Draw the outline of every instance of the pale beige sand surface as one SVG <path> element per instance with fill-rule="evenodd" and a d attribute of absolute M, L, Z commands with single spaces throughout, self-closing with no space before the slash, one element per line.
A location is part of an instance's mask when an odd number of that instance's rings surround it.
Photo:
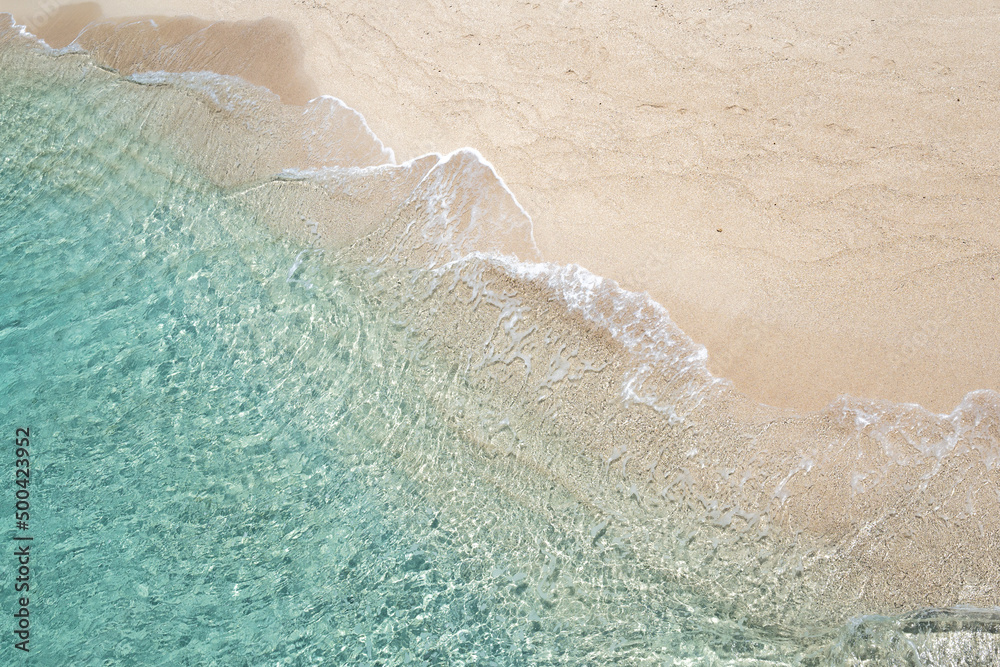
<path fill-rule="evenodd" d="M 52 47 L 61 48 L 73 42 L 90 52 L 96 60 L 127 75 L 138 72 L 157 71 L 209 71 L 241 77 L 251 83 L 269 88 L 289 104 L 304 104 L 319 94 L 314 83 L 304 72 L 302 44 L 293 25 L 270 17 L 222 22 L 189 16 L 110 19 L 104 17 L 102 9 L 96 2 L 57 6 L 52 12 L 21 12 L 30 19 L 25 22 Z"/>
<path fill-rule="evenodd" d="M 537 433 L 520 444 L 519 463 L 535 467 L 592 500 L 595 507 L 625 506 L 637 514 L 637 523 L 683 502 L 695 517 L 701 514 L 722 532 L 738 509 L 745 515 L 735 523 L 747 531 L 782 532 L 781 540 L 816 540 L 820 550 L 807 558 L 821 588 L 854 598 L 863 610 L 964 604 L 995 605 L 998 577 L 997 484 L 996 447 L 998 429 L 995 395 L 975 397 L 961 414 L 939 424 L 921 414 L 912 415 L 866 402 L 846 403 L 801 418 L 758 406 L 740 396 L 721 391 L 683 420 L 669 421 L 664 412 L 632 409 L 623 402 L 618 380 L 638 363 L 627 347 L 604 328 L 569 311 L 536 281 L 515 281 L 495 264 L 485 270 L 497 293 L 489 305 L 471 309 L 450 306 L 473 303 L 478 286 L 471 284 L 435 296 L 439 307 L 429 307 L 425 290 L 402 292 L 402 302 L 414 311 L 412 325 L 419 331 L 436 331 L 444 352 L 460 359 L 466 346 L 500 330 L 497 312 L 505 295 L 516 294 L 528 306 L 517 321 L 527 330 L 554 332 L 566 337 L 561 349 L 579 349 L 578 366 L 609 364 L 608 373 L 581 372 L 578 380 L 561 385 L 559 400 L 537 402 L 529 391 L 553 384 L 544 344 L 534 341 L 536 362 L 526 373 L 517 360 L 484 367 L 471 376 L 492 405 L 510 406 L 511 432 Z M 896 348 L 889 347 L 876 326 L 889 327 L 929 299 L 983 310 L 993 306 L 988 289 L 970 289 L 970 274 L 984 281 L 992 275 L 969 273 L 967 266 L 994 261 L 986 223 L 968 228 L 969 238 L 906 235 L 891 243 L 871 244 L 866 253 L 839 252 L 820 260 L 789 259 L 767 274 L 762 267 L 767 257 L 806 251 L 808 235 L 785 233 L 762 214 L 754 221 L 770 248 L 755 251 L 748 233 L 742 250 L 729 247 L 729 273 L 711 274 L 713 257 L 708 240 L 698 246 L 698 231 L 690 221 L 669 229 L 678 244 L 705 249 L 704 258 L 691 264 L 686 280 L 703 277 L 701 315 L 709 321 L 720 316 L 712 308 L 712 291 L 730 274 L 729 289 L 749 289 L 733 267 L 751 261 L 761 281 L 786 295 L 774 302 L 763 297 L 753 308 L 739 312 L 726 348 L 713 354 L 719 359 L 727 349 L 734 358 L 759 352 L 777 329 L 766 324 L 768 309 L 786 308 L 793 316 L 787 328 L 811 326 L 812 320 L 824 316 L 834 323 L 807 330 L 809 347 L 792 360 L 803 373 L 850 373 L 834 333 L 843 330 L 860 309 L 872 318 L 866 325 L 874 349 L 895 350 L 885 361 L 898 364 L 911 357 L 928 365 L 933 353 L 942 355 L 941 368 L 949 368 L 947 356 L 964 330 L 990 329 L 996 318 L 973 321 L 947 313 L 936 320 L 927 315 L 920 328 Z M 561 208 L 535 210 L 536 234 L 544 252 L 590 252 L 594 261 L 609 257 L 646 266 L 646 257 L 668 257 L 674 246 L 650 245 L 643 225 L 626 226 L 625 218 L 599 217 L 601 196 L 619 193 L 621 209 L 642 204 L 669 217 L 659 198 L 674 196 L 689 181 L 678 176 L 675 187 L 641 193 L 642 185 L 616 183 L 629 166 L 619 154 L 595 153 L 572 168 L 597 170 L 597 158 L 606 159 L 604 179 L 594 176 L 587 187 L 566 185 L 566 192 L 574 193 L 579 217 L 566 221 L 565 245 L 545 245 L 544 234 L 557 234 Z M 234 184 L 247 181 L 246 172 L 261 177 L 310 157 L 309 147 L 284 146 L 286 137 L 303 133 L 281 131 L 283 125 L 307 122 L 301 108 L 278 104 L 269 93 L 253 113 L 262 121 L 243 137 L 247 124 L 234 123 L 214 105 L 199 105 L 180 90 L 170 94 L 183 112 L 176 118 L 170 113 L 171 102 L 154 110 L 178 131 L 166 133 L 180 143 L 186 132 L 176 124 L 187 123 L 196 142 L 189 152 L 204 154 L 210 171 L 248 160 L 226 175 Z M 337 224 L 339 218 L 381 220 L 379 195 L 393 183 L 399 192 L 411 191 L 437 159 L 433 157 L 399 168 L 398 180 L 388 169 L 360 184 L 371 197 L 328 195 L 318 185 L 281 179 L 253 189 L 262 203 L 289 208 L 280 215 L 264 216 L 298 223 L 311 206 L 325 207 Z M 99 26 L 80 38 L 83 42 L 120 29 L 140 31 L 138 41 L 123 40 L 156 67 L 163 50 L 173 67 L 189 68 L 208 61 L 219 70 L 235 72 L 248 60 L 245 38 L 228 39 L 230 26 L 208 27 L 189 20 L 167 27 L 154 43 L 144 36 L 144 22 L 129 20 L 117 28 Z M 858 292 L 821 305 L 796 303 L 796 265 L 827 271 L 836 288 Z M 677 407 L 676 397 L 692 396 L 675 366 L 661 365 L 640 384 L 643 396 L 667 396 L 665 408 Z M 389 216 L 398 226 L 429 218 L 422 206 L 431 197 L 416 197 L 405 216 Z M 109 62 L 120 53 L 113 40 L 96 40 L 95 52 Z M 380 250 L 396 242 L 394 233 L 365 236 L 365 242 Z M 734 545 L 733 557 L 759 558 L 757 542 Z M 702 195 L 698 204 L 711 214 L 724 210 L 725 200 Z M 756 390 L 767 389 L 767 380 L 780 386 L 781 375 L 762 366 Z M 564 157 L 539 160 L 548 169 L 558 169 L 578 148 L 567 142 Z M 539 176 L 539 182 L 515 181 L 515 193 L 537 194 L 545 183 Z M 538 165 L 512 161 L 509 167 L 522 180 Z M 910 281 L 929 293 L 912 290 L 893 297 L 893 285 Z M 396 142 L 402 159 L 423 149 L 415 143 Z M 933 269 L 919 272 L 921 258 L 938 252 Z M 589 456 L 604 466 L 581 466 L 580 442 Z M 989 337 L 969 337 L 986 351 L 980 357 L 993 352 Z M 571 447 L 554 455 L 550 443 L 565 437 Z M 526 151 L 537 142 L 568 140 L 540 135 L 517 150 Z M 182 25 L 191 26 L 205 41 L 189 42 Z M 712 240 L 732 229 L 721 225 L 704 234 Z M 437 131 L 419 124 L 420 111 L 409 129 Z M 189 47 L 175 50 L 169 43 L 175 36 Z M 470 416 L 468 430 L 474 440 L 478 421 Z M 555 114 L 532 122 L 566 122 Z M 376 116 L 387 103 L 373 97 Z M 275 30 L 293 42 L 292 34 L 278 25 Z M 65 23 L 61 33 L 66 40 L 74 31 Z M 669 277 L 671 268 L 663 258 L 660 270 Z M 592 237 L 573 245 L 573 234 Z M 660 297 L 678 316 L 671 297 Z M 963 240 L 980 245 L 963 252 Z M 827 603 L 826 594 L 814 596 L 818 605 Z M 700 208 L 691 204 L 688 211 L 693 220 Z M 893 266 L 877 252 L 892 253 Z M 623 147 L 629 139 L 624 134 L 615 139 Z M 939 451 L 955 435 L 950 451 Z M 592 124 L 592 133 L 611 132 Z M 294 43 L 287 43 L 287 53 L 295 54 Z M 952 255 L 942 255 L 941 247 L 951 248 Z M 266 191 L 288 193 L 273 198 Z M 483 125 L 483 137 L 494 127 Z M 406 88 L 402 75 L 395 85 Z M 264 24 L 243 24 L 247 30 Z"/>
<path fill-rule="evenodd" d="M 933 410 L 948 411 L 971 389 L 1000 387 L 1000 232 L 996 222 L 998 203 L 1000 11 L 984 3 L 802 2 L 755 3 L 563 2 L 218 2 L 105 2 L 104 15 L 193 14 L 211 20 L 274 17 L 292 24 L 303 38 L 305 71 L 320 92 L 335 95 L 364 114 L 374 132 L 404 160 L 428 151 L 474 146 L 494 165 L 533 218 L 536 242 L 546 260 L 578 263 L 631 289 L 649 291 L 686 332 L 709 349 L 711 368 L 753 399 L 780 406 L 816 409 L 839 394 L 918 402 Z M 252 63 L 239 73 L 258 82 L 282 79 L 264 63 L 279 50 L 262 38 L 256 61 L 237 48 L 231 62 Z M 0 2 L 43 34 L 55 4 Z M 310 86 L 305 80 L 286 100 L 299 102 Z M 223 35 L 233 45 L 251 33 Z"/>

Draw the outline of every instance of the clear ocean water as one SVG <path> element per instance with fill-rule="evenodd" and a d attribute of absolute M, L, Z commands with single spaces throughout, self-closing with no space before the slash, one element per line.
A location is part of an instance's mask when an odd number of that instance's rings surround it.
<path fill-rule="evenodd" d="M 571 433 L 516 426 L 483 379 L 435 347 L 407 313 L 414 303 L 386 286 L 422 280 L 414 272 L 320 249 L 271 225 L 269 209 L 212 180 L 141 131 L 143 105 L 160 91 L 105 73 L 79 55 L 36 52 L 25 70 L 20 55 L 0 56 L 0 408 L 4 429 L 31 428 L 31 657 L 18 655 L 4 627 L 0 664 L 81 665 L 656 665 L 995 664 L 998 617 L 987 609 L 918 609 L 902 614 L 819 613 L 821 592 L 801 572 L 814 554 L 789 548 L 779 559 L 761 545 L 716 556 L 734 512 L 703 504 L 677 496 L 682 511 L 653 513 L 626 474 L 625 450 L 571 459 L 586 473 L 558 475 L 520 448 L 561 456 L 550 444 L 586 449 Z M 565 344 L 547 365 L 548 392 L 572 373 L 573 354 Z M 13 572 L 7 545 L 0 580 L 6 610 L 11 603 Z M 502 374 L 524 375 L 523 357 L 497 365 Z M 717 533 L 705 533 L 703 517 L 714 512 Z M 2 527 L 8 542 L 15 533 L 12 516 Z M 598 359 L 578 375 L 603 373 Z M 448 320 L 434 305 L 423 317 Z M 632 410 L 647 409 L 638 388 Z"/>

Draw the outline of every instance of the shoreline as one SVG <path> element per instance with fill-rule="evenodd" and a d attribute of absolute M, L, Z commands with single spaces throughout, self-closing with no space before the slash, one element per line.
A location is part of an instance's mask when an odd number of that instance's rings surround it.
<path fill-rule="evenodd" d="M 264 85 L 294 76 L 296 90 L 281 97 L 299 103 L 312 92 L 333 94 L 363 114 L 375 132 L 402 162 L 426 152 L 445 153 L 469 145 L 484 153 L 532 217 L 537 244 L 545 261 L 580 264 L 632 291 L 647 291 L 688 335 L 709 349 L 709 368 L 756 402 L 803 411 L 822 409 L 839 395 L 917 404 L 947 414 L 972 390 L 1000 388 L 1000 346 L 991 344 L 1000 315 L 1000 233 L 991 228 L 991 206 L 1000 196 L 985 147 L 1000 141 L 990 92 L 966 90 L 962 111 L 941 108 L 944 83 L 966 81 L 989 63 L 967 59 L 959 70 L 935 74 L 915 51 L 887 66 L 861 57 L 877 45 L 883 61 L 904 38 L 874 43 L 878 28 L 862 29 L 834 11 L 762 15 L 735 37 L 728 32 L 749 17 L 738 8 L 716 14 L 688 8 L 668 17 L 629 6 L 603 16 L 610 23 L 599 29 L 599 12 L 564 2 L 561 10 L 521 10 L 475 17 L 415 6 L 404 10 L 310 11 L 266 1 L 242 4 L 238 16 L 224 4 L 196 5 L 185 1 L 135 4 L 108 1 L 77 6 L 74 21 L 92 20 L 96 14 L 202 14 L 210 20 L 274 17 L 283 22 L 219 34 L 211 66 Z M 958 17 L 952 41 L 977 38 L 990 22 Z M 764 42 L 786 28 L 803 39 L 770 53 Z M 937 24 L 929 12 L 906 23 L 911 37 Z M 666 25 L 677 42 L 669 52 L 650 35 Z M 911 114 L 890 123 L 875 112 L 884 105 Z M 537 41 L 573 36 L 564 51 Z M 717 28 L 732 44 L 703 45 Z M 612 25 L 634 30 L 632 42 L 615 36 Z M 281 66 L 264 71 L 262 54 L 277 56 Z M 248 39 L 271 38 L 266 49 L 246 48 Z M 886 25 L 897 20 L 887 9 L 871 24 Z M 205 28 L 203 21 L 177 25 L 178 33 Z M 42 35 L 62 19 L 46 12 Z M 615 58 L 630 48 L 642 54 L 638 61 Z M 665 72 L 641 72 L 642 57 Z M 827 37 L 836 37 L 829 53 L 816 51 Z M 772 68 L 778 84 L 753 71 Z M 929 56 L 949 55 L 930 43 Z M 936 106 L 910 104 L 930 96 Z M 929 87 L 917 91 L 905 78 Z"/>
<path fill-rule="evenodd" d="M 521 418 L 507 422 L 520 448 L 536 448 L 536 466 L 556 477 L 578 466 L 581 442 L 591 463 L 582 470 L 611 504 L 644 515 L 646 493 L 651 504 L 677 490 L 677 500 L 722 530 L 737 513 L 764 539 L 773 523 L 787 538 L 806 530 L 824 541 L 834 564 L 855 576 L 873 605 L 942 605 L 991 601 L 982 591 L 961 588 L 966 580 L 995 582 L 995 549 L 978 543 L 974 528 L 996 520 L 986 489 L 995 488 L 995 395 L 972 397 L 968 409 L 937 425 L 932 415 L 908 414 L 904 407 L 846 403 L 801 419 L 777 414 L 724 389 L 708 401 L 701 390 L 717 383 L 700 364 L 704 358 L 656 305 L 592 276 L 573 281 L 574 267 L 507 266 L 503 260 L 469 256 L 449 268 L 463 284 L 451 297 L 439 290 L 440 309 L 425 305 L 433 291 L 386 276 L 386 289 L 410 316 L 409 327 L 435 336 L 435 345 L 459 357 L 444 365 L 459 369 L 469 342 L 484 339 L 483 362 L 469 367 L 469 379 L 479 381 L 487 405 L 522 406 Z M 304 234 L 297 221 L 318 220 L 320 236 L 343 220 L 357 220 L 356 207 L 381 206 L 386 187 L 401 195 L 393 215 L 375 215 L 381 234 L 369 234 L 350 248 L 361 257 L 389 257 L 406 274 L 408 263 L 425 267 L 428 256 L 440 267 L 446 253 L 460 249 L 462 257 L 483 238 L 473 217 L 511 221 L 510 215 L 485 213 L 515 206 L 502 185 L 474 155 L 451 154 L 448 160 L 381 169 L 378 180 L 361 173 L 346 174 L 346 189 L 325 192 L 320 181 L 267 179 L 267 186 L 243 191 L 248 203 L 274 204 L 264 217 Z M 248 174 L 267 177 L 284 158 L 274 150 L 296 152 L 282 138 L 300 136 L 301 110 L 279 104 L 270 91 L 250 91 L 267 109 L 251 104 L 233 111 L 195 85 L 162 92 L 180 103 L 151 105 L 160 117 L 143 125 L 149 131 L 182 143 L 184 132 L 169 131 L 180 120 L 216 145 L 180 144 L 212 170 L 231 165 L 241 145 L 241 119 L 252 118 L 289 132 L 247 127 L 246 137 L 260 161 L 247 166 Z M 921 572 L 919 582 L 908 580 L 919 558 L 939 558 L 951 568 L 949 574 Z M 568 447 L 556 466 L 548 448 L 550 434 L 565 434 Z M 867 563 L 873 553 L 909 554 L 913 561 Z M 435 244 L 441 219 L 453 219 L 451 243 Z M 965 506 L 954 494 L 953 480 L 961 478 L 970 489 Z M 486 423 L 470 414 L 463 430 L 474 435 Z M 622 482 L 599 472 L 620 459 Z M 564 485 L 590 494 L 592 487 L 570 477 Z M 227 124 L 233 125 L 233 152 L 224 154 Z M 472 181 L 473 200 L 462 198 L 476 171 L 487 180 Z M 374 198 L 356 197 L 352 177 Z M 423 274 L 432 285 L 444 279 L 443 272 Z M 228 171 L 224 176 L 236 185 L 249 179 Z M 410 236 L 412 253 L 393 251 Z M 922 519 L 928 513 L 941 516 L 943 526 Z M 601 359 L 613 364 L 608 372 L 598 372 Z M 487 181 L 496 188 L 496 198 L 483 190 Z M 518 432 L 538 435 L 521 442 Z M 567 308 L 544 305 L 561 299 Z M 891 528 L 868 538 L 870 529 Z M 532 401 L 527 388 L 543 393 Z M 962 443 L 948 444 L 952 432 Z M 909 439 L 917 433 L 923 446 Z M 637 402 L 653 410 L 630 407 Z"/>

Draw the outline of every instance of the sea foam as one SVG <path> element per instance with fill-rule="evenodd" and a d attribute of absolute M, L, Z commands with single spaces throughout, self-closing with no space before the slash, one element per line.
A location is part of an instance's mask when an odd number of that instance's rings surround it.
<path fill-rule="evenodd" d="M 994 606 L 998 573 L 993 537 L 1000 527 L 997 469 L 1000 404 L 996 391 L 972 391 L 950 415 L 936 415 L 916 406 L 842 397 L 820 412 L 798 415 L 754 404 L 707 370 L 707 352 L 676 326 L 664 306 L 577 266 L 541 262 L 530 217 L 493 167 L 475 149 L 428 155 L 399 164 L 359 114 L 334 97 L 317 98 L 301 109 L 282 105 L 275 94 L 237 79 L 203 72 L 134 74 L 128 78 L 83 65 L 108 91 L 124 86 L 135 98 L 140 138 L 157 143 L 220 188 L 218 207 L 237 205 L 261 228 L 278 234 L 295 248 L 277 277 L 284 288 L 309 293 L 289 321 L 268 320 L 291 349 L 275 353 L 289 365 L 307 350 L 334 364 L 316 341 L 330 341 L 351 369 L 372 368 L 389 379 L 383 387 L 356 390 L 343 404 L 309 408 L 311 416 L 339 427 L 354 413 L 376 415 L 373 440 L 405 462 L 439 505 L 477 497 L 476 484 L 516 498 L 613 562 L 625 558 L 636 592 L 679 581 L 717 602 L 738 597 L 742 617 L 762 626 L 835 625 L 846 617 L 958 605 Z M 421 424 L 439 420 L 461 434 L 459 450 L 438 436 L 410 450 L 403 407 L 419 400 L 435 408 L 412 419 Z M 0 36 L 0 60 L 13 67 L 46 71 L 50 65 L 20 51 L 41 48 L 12 23 Z M 558 554 L 549 535 L 551 562 L 533 574 L 541 608 L 553 602 L 558 558 L 568 569 L 578 545 Z M 365 286 L 350 316 L 335 310 L 341 295 L 333 288 L 349 280 Z M 311 392 L 284 376 L 265 392 L 272 401 L 287 389 L 306 402 Z M 530 576 L 494 564 L 515 595 Z M 390 404 L 398 377 L 414 384 L 413 395 Z M 568 508 L 572 497 L 583 510 L 553 509 L 543 500 L 546 487 Z M 488 483 L 457 463 L 465 457 L 492 472 Z M 864 654 L 856 635 L 848 632 L 844 656 Z M 406 560 L 419 572 L 427 558 L 413 549 Z M 213 286 L 197 269 L 187 289 Z M 199 323 L 173 324 L 187 336 L 199 336 Z M 366 318 L 389 323 L 386 330 L 363 328 Z M 886 632 L 897 640 L 915 633 L 895 626 Z M 942 563 L 936 572 L 913 563 Z M 380 337 L 375 348 L 366 347 L 366 336 Z"/>

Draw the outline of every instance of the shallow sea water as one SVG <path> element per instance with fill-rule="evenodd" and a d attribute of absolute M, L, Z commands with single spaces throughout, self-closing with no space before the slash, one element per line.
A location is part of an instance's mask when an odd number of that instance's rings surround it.
<path fill-rule="evenodd" d="M 728 595 L 715 584 L 727 568 L 679 537 L 691 527 L 662 518 L 646 533 L 596 506 L 516 455 L 520 437 L 503 421 L 471 433 L 465 415 L 495 411 L 464 370 L 439 360 L 383 286 L 394 269 L 354 263 L 273 231 L 262 213 L 137 133 L 128 99 L 157 92 L 103 73 L 76 56 L 45 56 L 79 77 L 42 77 L 8 70 L 0 73 L 0 385 L 4 427 L 29 426 L 32 434 L 32 663 L 52 665 L 589 664 L 596 665 L 990 664 L 998 620 L 986 612 L 861 617 L 827 626 L 795 611 L 810 589 L 791 570 L 767 575 L 790 582 L 790 597 L 773 599 L 774 614 L 758 614 L 742 599 L 757 583 Z M 10 569 L 2 569 L 0 590 L 11 590 Z"/>

